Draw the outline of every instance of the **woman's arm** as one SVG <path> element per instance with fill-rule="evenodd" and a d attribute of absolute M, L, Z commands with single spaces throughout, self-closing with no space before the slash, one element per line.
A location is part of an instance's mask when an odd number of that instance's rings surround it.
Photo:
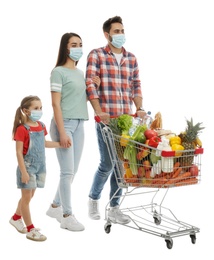
<path fill-rule="evenodd" d="M 55 92 L 51 92 L 52 101 L 52 105 L 54 114 L 54 118 L 59 132 L 60 138 L 60 144 L 62 148 L 65 148 L 70 147 L 71 143 L 71 139 L 70 138 L 66 133 L 64 127 L 64 125 L 62 113 L 60 104 L 61 98 L 61 93 Z"/>

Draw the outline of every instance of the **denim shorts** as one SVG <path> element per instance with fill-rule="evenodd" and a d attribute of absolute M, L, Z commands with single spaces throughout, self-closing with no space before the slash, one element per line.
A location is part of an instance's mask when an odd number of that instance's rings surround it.
<path fill-rule="evenodd" d="M 34 163 L 29 162 L 25 162 L 26 169 L 30 177 L 29 181 L 26 185 L 26 183 L 22 183 L 21 178 L 21 173 L 19 167 L 17 167 L 17 172 L 16 170 L 17 178 L 17 188 L 22 189 L 29 189 L 44 188 L 45 184 L 46 174 L 46 164 L 42 162 L 38 163 L 32 162 Z"/>

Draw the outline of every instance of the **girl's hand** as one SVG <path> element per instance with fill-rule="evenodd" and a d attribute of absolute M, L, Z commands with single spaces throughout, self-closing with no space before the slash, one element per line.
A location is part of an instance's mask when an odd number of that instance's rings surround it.
<path fill-rule="evenodd" d="M 61 148 L 69 148 L 72 144 L 70 137 L 65 134 L 63 135 L 61 135 L 60 138 L 60 144 Z"/>
<path fill-rule="evenodd" d="M 70 148 L 72 144 L 69 142 L 68 142 L 66 147 L 62 146 L 59 141 L 58 143 L 59 147 L 57 148 Z"/>
<path fill-rule="evenodd" d="M 24 174 L 22 174 L 21 179 L 22 183 L 28 184 L 26 183 L 28 183 L 30 178 L 28 173 Z"/>

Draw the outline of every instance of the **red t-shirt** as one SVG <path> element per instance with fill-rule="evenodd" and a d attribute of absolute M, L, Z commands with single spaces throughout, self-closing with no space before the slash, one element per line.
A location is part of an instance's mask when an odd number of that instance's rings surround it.
<path fill-rule="evenodd" d="M 38 125 L 39 126 L 33 127 L 31 125 L 29 130 L 26 129 L 24 125 L 22 125 L 18 126 L 15 133 L 14 138 L 15 141 L 22 141 L 23 143 L 23 153 L 25 156 L 28 150 L 30 137 L 29 139 L 29 131 L 30 131 L 38 132 L 44 130 L 44 136 L 47 135 L 47 131 L 45 126 L 43 127 L 39 122 Z"/>

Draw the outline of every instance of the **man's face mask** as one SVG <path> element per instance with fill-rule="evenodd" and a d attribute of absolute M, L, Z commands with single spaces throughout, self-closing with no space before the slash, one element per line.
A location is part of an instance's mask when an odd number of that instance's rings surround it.
<path fill-rule="evenodd" d="M 125 42 L 126 41 L 125 36 L 125 34 L 116 34 L 111 36 L 112 39 L 111 44 L 116 48 L 121 48 Z"/>

